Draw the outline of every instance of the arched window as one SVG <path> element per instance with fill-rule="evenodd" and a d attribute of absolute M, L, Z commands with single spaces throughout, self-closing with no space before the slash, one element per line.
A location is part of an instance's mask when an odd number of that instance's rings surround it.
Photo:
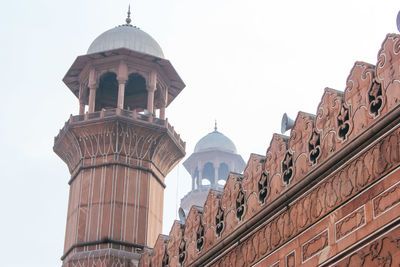
<path fill-rule="evenodd" d="M 116 74 L 112 72 L 107 72 L 100 77 L 99 87 L 97 88 L 95 102 L 95 111 L 99 111 L 102 109 L 115 108 L 117 107 L 118 95 L 118 82 L 116 78 Z"/>
<path fill-rule="evenodd" d="M 133 73 L 128 76 L 128 80 L 125 87 L 124 104 L 124 109 L 132 110 L 135 109 L 145 109 L 147 104 L 147 98 L 146 81 L 144 77 L 137 73 Z"/>
<path fill-rule="evenodd" d="M 213 164 L 209 162 L 208 162 L 204 165 L 202 173 L 202 178 L 205 179 L 209 180 L 210 184 L 215 184 L 215 170 Z M 203 185 L 203 182 L 202 183 Z"/>
<path fill-rule="evenodd" d="M 205 178 L 203 178 L 202 181 L 202 186 L 210 186 L 211 184 L 210 180 Z"/>
<path fill-rule="evenodd" d="M 227 180 L 223 180 L 222 179 L 218 180 L 218 185 L 223 186 L 225 185 L 226 181 Z"/>
<path fill-rule="evenodd" d="M 218 181 L 221 180 L 225 181 L 228 177 L 229 173 L 229 168 L 227 164 L 226 163 L 222 163 L 219 165 L 218 174 Z"/>

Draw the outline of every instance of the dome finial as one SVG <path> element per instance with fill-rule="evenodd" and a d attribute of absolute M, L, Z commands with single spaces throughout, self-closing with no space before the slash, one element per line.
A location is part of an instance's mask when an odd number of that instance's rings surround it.
<path fill-rule="evenodd" d="M 215 124 L 214 129 L 215 133 L 217 130 L 217 121 L 215 119 Z"/>
<path fill-rule="evenodd" d="M 129 3 L 128 9 L 126 21 L 127 24 L 130 24 L 131 22 L 131 18 L 130 17 L 131 13 L 130 9 L 130 5 Z"/>

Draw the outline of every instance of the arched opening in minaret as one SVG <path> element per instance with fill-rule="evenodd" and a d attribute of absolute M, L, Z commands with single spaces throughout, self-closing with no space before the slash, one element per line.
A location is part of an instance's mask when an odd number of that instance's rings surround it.
<path fill-rule="evenodd" d="M 116 74 L 112 72 L 107 72 L 100 77 L 99 86 L 97 89 L 96 93 L 95 104 L 95 111 L 99 111 L 103 109 L 117 108 L 118 94 L 118 82 L 116 78 Z"/>
<path fill-rule="evenodd" d="M 147 98 L 146 81 L 144 77 L 137 73 L 133 73 L 128 76 L 128 80 L 125 87 L 124 102 L 124 109 L 131 110 L 136 109 L 140 109 L 137 111 L 140 111 L 146 108 L 147 104 Z"/>
<path fill-rule="evenodd" d="M 215 184 L 215 169 L 213 164 L 209 162 L 208 162 L 204 165 L 202 173 L 202 185 L 211 185 Z M 204 180 L 208 180 L 208 182 L 206 181 Z"/>
<path fill-rule="evenodd" d="M 227 164 L 226 163 L 222 163 L 219 165 L 218 172 L 218 184 L 223 185 L 224 185 L 227 178 L 228 178 L 229 172 L 229 168 Z"/>
<path fill-rule="evenodd" d="M 210 186 L 211 184 L 210 180 L 209 180 L 205 178 L 203 178 L 202 181 L 202 186 Z"/>

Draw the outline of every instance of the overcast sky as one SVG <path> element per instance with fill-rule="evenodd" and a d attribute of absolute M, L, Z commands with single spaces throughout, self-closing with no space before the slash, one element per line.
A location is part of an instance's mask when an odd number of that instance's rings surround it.
<path fill-rule="evenodd" d="M 298 111 L 315 113 L 325 86 L 344 91 L 346 79 L 355 61 L 363 61 L 376 64 L 377 53 L 387 33 L 397 32 L 395 22 L 400 6 L 399 1 L 326 1 L 204 0 L 200 1 L 180 0 L 136 0 L 132 3 L 133 23 L 155 38 L 186 84 L 185 88 L 166 111 L 169 121 L 187 144 L 187 157 L 191 154 L 197 141 L 212 130 L 216 118 L 220 131 L 233 140 L 239 152 L 246 162 L 251 152 L 265 155 L 273 132 L 279 132 L 281 116 L 285 112 L 295 119 Z M 81 0 L 57 1 L 53 0 L 17 1 L 0 0 L 0 47 L 2 51 L 0 58 L 1 97 L 0 114 L 0 166 L 1 170 L 0 203 L 1 266 L 61 266 L 69 188 L 69 173 L 65 164 L 52 151 L 54 138 L 70 115 L 78 113 L 78 101 L 62 82 L 63 77 L 77 56 L 85 54 L 92 41 L 103 32 L 124 22 L 129 1 Z M 190 178 L 184 167 L 179 164 L 166 179 L 166 183 L 163 233 L 168 234 L 181 199 L 190 188 Z"/>

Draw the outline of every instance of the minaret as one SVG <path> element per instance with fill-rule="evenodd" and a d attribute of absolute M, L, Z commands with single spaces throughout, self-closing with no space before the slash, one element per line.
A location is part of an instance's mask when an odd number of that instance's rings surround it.
<path fill-rule="evenodd" d="M 153 247 L 156 239 L 162 230 L 164 178 L 185 154 L 185 144 L 164 116 L 166 108 L 185 86 L 183 82 L 169 61 L 165 59 L 161 48 L 151 36 L 132 25 L 129 11 L 126 23 L 105 32 L 93 41 L 86 55 L 79 56 L 68 71 L 63 80 L 66 85 L 79 100 L 79 115 L 71 116 L 55 139 L 54 152 L 67 164 L 71 177 L 69 181 L 70 189 L 63 260 L 63 266 L 135 266 L 144 247 Z"/>
<path fill-rule="evenodd" d="M 186 169 L 190 174 L 192 179 L 192 190 L 181 199 L 181 207 L 185 212 L 189 211 L 191 206 L 194 205 L 202 207 L 208 194 L 209 189 L 222 190 L 229 173 L 230 172 L 242 173 L 246 165 L 242 157 L 238 154 L 234 143 L 217 129 L 217 124 L 215 121 L 214 131 L 208 134 L 199 140 L 196 145 L 194 151 L 190 156 L 183 164 Z"/>

